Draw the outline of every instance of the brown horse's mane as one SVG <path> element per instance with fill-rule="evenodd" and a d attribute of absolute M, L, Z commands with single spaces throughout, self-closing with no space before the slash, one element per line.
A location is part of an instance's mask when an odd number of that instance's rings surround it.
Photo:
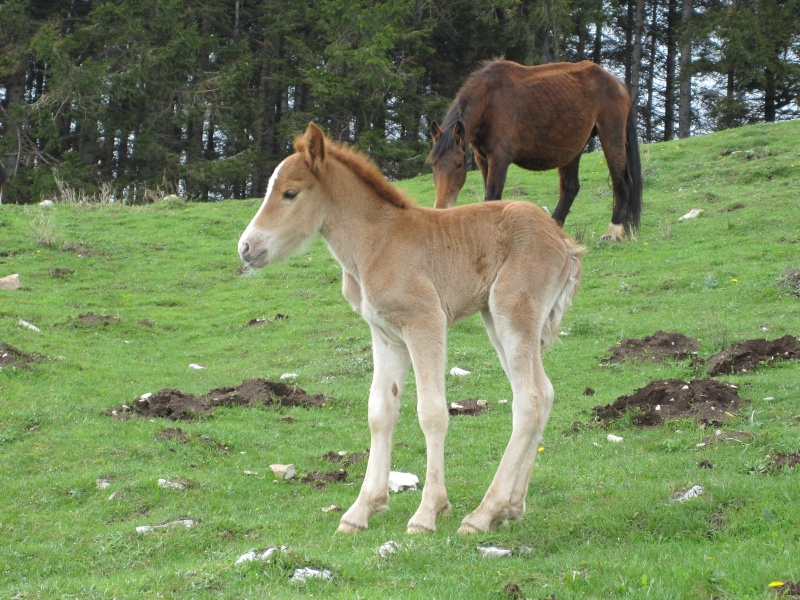
<path fill-rule="evenodd" d="M 495 63 L 505 60 L 501 57 L 482 62 L 479 69 L 470 74 L 457 93 L 441 124 L 442 136 L 434 143 L 428 158 L 429 162 L 439 158 L 452 150 L 458 144 L 453 136 L 453 127 L 459 121 L 464 122 L 464 113 L 471 113 L 477 108 L 474 104 L 470 105 L 468 102 L 477 98 L 481 99 L 486 95 L 474 93 L 473 87 L 483 84 L 487 76 L 486 68 Z"/>
<path fill-rule="evenodd" d="M 326 153 L 344 165 L 369 187 L 382 199 L 402 209 L 414 207 L 415 201 L 392 185 L 386 178 L 375 163 L 368 157 L 344 144 L 337 143 L 326 137 L 325 146 Z M 297 139 L 295 145 L 299 151 L 298 144 L 302 144 L 302 138 Z"/>

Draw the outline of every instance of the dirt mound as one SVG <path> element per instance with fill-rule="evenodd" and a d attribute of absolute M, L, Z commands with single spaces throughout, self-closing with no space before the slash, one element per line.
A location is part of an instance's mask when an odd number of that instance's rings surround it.
<path fill-rule="evenodd" d="M 81 324 L 89 326 L 108 326 L 113 323 L 121 321 L 118 317 L 116 317 L 105 315 L 99 315 L 92 312 L 89 312 L 84 314 L 78 315 L 77 319 Z"/>
<path fill-rule="evenodd" d="M 681 360 L 696 357 L 699 344 L 698 340 L 676 332 L 665 332 L 660 330 L 642 339 L 624 339 L 616 346 L 608 349 L 612 356 L 603 360 L 600 364 L 619 364 L 627 361 L 634 362 L 642 362 L 648 360 L 656 362 L 663 362 L 667 360 Z"/>
<path fill-rule="evenodd" d="M 346 480 L 348 475 L 346 471 L 342 469 L 329 472 L 311 471 L 299 481 L 304 484 L 308 484 L 317 489 L 325 488 L 329 483 L 338 482 L 342 482 Z"/>
<path fill-rule="evenodd" d="M 788 288 L 791 294 L 799 298 L 800 298 L 800 269 L 790 269 L 785 275 L 779 283 L 777 287 Z"/>
<path fill-rule="evenodd" d="M 369 456 L 369 449 L 362 453 L 351 453 L 330 451 L 322 455 L 322 459 L 327 460 L 332 463 L 337 464 L 351 465 L 360 462 Z"/>
<path fill-rule="evenodd" d="M 461 401 L 450 403 L 448 407 L 448 411 L 450 415 L 463 415 L 476 416 L 481 414 L 488 406 L 488 401 L 480 399 L 468 399 Z"/>
<path fill-rule="evenodd" d="M 619 397 L 613 404 L 595 407 L 596 420 L 605 423 L 619 419 L 629 414 L 632 423 L 641 427 L 659 426 L 666 421 L 687 418 L 694 418 L 705 424 L 719 426 L 739 408 L 742 402 L 735 386 L 709 379 L 695 380 L 688 383 L 675 379 L 652 382 L 632 395 Z"/>
<path fill-rule="evenodd" d="M 279 382 L 274 382 L 262 379 L 245 380 L 240 386 L 234 388 L 226 387 L 215 389 L 202 396 L 201 400 L 213 407 L 218 406 L 244 406 L 275 405 L 284 407 L 299 406 L 309 408 L 322 406 L 332 400 L 321 395 L 310 396 L 302 389 Z"/>
<path fill-rule="evenodd" d="M 763 339 L 756 339 L 734 344 L 729 348 L 718 353 L 709 358 L 707 362 L 707 370 L 710 376 L 747 373 L 762 365 L 771 365 L 775 362 L 800 358 L 800 340 L 788 334 L 781 338 L 770 341 Z"/>
<path fill-rule="evenodd" d="M 793 453 L 779 453 L 772 462 L 772 468 L 776 470 L 786 467 L 787 468 L 791 468 L 800 465 L 800 450 Z"/>
<path fill-rule="evenodd" d="M 139 416 L 149 418 L 155 417 L 173 420 L 190 420 L 198 416 L 208 416 L 217 406 L 279 406 L 283 407 L 298 406 L 309 408 L 320 407 L 333 400 L 321 395 L 309 396 L 302 388 L 291 387 L 279 382 L 273 382 L 262 379 L 245 380 L 240 386 L 217 388 L 198 398 L 191 394 L 168 388 L 161 390 L 155 394 L 146 394 L 136 399 L 133 405 L 125 405 L 106 411 L 107 414 L 116 418 L 128 418 L 132 416 Z"/>
<path fill-rule="evenodd" d="M 40 361 L 39 357 L 22 351 L 4 342 L 0 342 L 0 369 L 7 367 L 13 369 L 31 369 L 29 363 Z"/>

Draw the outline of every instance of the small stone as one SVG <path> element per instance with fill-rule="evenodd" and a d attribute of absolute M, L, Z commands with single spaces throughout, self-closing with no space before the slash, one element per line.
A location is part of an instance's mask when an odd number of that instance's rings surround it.
<path fill-rule="evenodd" d="M 398 493 L 406 491 L 414 491 L 418 489 L 419 482 L 419 478 L 414 474 L 391 471 L 389 475 L 389 490 L 395 493 Z"/>
<path fill-rule="evenodd" d="M 513 555 L 511 550 L 493 546 L 489 546 L 487 547 L 478 547 L 479 553 L 485 558 L 500 558 L 509 556 Z"/>
<path fill-rule="evenodd" d="M 13 274 L 0 278 L 0 290 L 7 290 L 9 291 L 18 289 L 21 287 L 20 278 L 19 274 Z"/>
<path fill-rule="evenodd" d="M 292 464 L 273 464 L 269 466 L 273 473 L 277 478 L 287 480 L 293 478 L 296 474 L 296 467 Z"/>
<path fill-rule="evenodd" d="M 379 555 L 385 559 L 388 555 L 393 554 L 397 552 L 399 548 L 398 544 L 395 542 L 390 540 L 383 544 L 379 549 Z"/>
<path fill-rule="evenodd" d="M 617 436 L 613 434 L 608 434 L 607 439 L 610 442 L 615 443 L 619 443 L 623 442 L 624 438 Z"/>

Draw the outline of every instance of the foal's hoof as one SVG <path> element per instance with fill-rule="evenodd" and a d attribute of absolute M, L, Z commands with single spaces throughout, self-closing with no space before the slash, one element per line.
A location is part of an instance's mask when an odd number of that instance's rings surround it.
<path fill-rule="evenodd" d="M 413 524 L 409 523 L 407 527 L 406 533 L 411 535 L 418 534 L 426 534 L 435 532 L 435 527 L 431 528 L 420 525 Z"/>
<path fill-rule="evenodd" d="M 367 529 L 367 526 L 360 526 L 349 522 L 341 521 L 337 529 L 337 532 L 342 533 L 356 533 Z"/>
<path fill-rule="evenodd" d="M 481 533 L 483 532 L 481 530 L 468 523 L 462 523 L 457 532 L 460 535 L 471 535 Z"/>

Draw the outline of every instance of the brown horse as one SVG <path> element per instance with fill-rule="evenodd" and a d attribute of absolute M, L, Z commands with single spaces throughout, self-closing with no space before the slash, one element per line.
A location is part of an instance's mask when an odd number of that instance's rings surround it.
<path fill-rule="evenodd" d="M 393 434 L 399 417 L 400 395 L 411 364 L 418 389 L 417 410 L 427 446 L 427 472 L 420 506 L 407 525 L 408 533 L 435 531 L 437 515 L 450 508 L 444 478 L 444 442 L 449 419 L 445 394 L 446 336 L 448 326 L 479 311 L 511 384 L 513 395 L 511 437 L 493 480 L 480 506 L 463 520 L 459 533 L 487 531 L 508 520 L 521 518 L 539 442 L 555 395 L 542 363 L 541 352 L 558 334 L 560 321 L 577 288 L 581 272 L 581 249 L 537 206 L 524 202 L 500 202 L 468 205 L 445 211 L 419 207 L 393 187 L 367 158 L 326 138 L 316 125 L 310 124 L 305 134 L 295 140 L 296 153 L 285 159 L 273 172 L 263 204 L 239 239 L 238 252 L 245 263 L 255 269 L 282 258 L 319 232 L 343 268 L 343 294 L 371 329 L 374 370 L 367 411 L 371 440 L 368 464 L 359 497 L 340 520 L 339 532 L 367 529 L 369 517 L 387 508 Z"/>
<path fill-rule="evenodd" d="M 591 135 L 599 136 L 611 176 L 614 198 L 611 224 L 601 239 L 621 240 L 638 229 L 641 210 L 642 182 L 636 127 L 629 94 L 625 88 L 613 75 L 592 62 L 560 63 L 528 67 L 504 59 L 487 63 L 468 78 L 451 105 L 441 127 L 434 121 L 430 126 L 434 143 L 430 156 L 436 189 L 436 208 L 452 208 L 466 178 L 467 144 L 473 148 L 475 160 L 483 176 L 486 201 L 501 198 L 509 165 L 513 163 L 523 168 L 536 171 L 557 168 L 560 176 L 560 198 L 552 217 L 562 227 L 580 187 L 578 175 L 581 155 Z"/>

